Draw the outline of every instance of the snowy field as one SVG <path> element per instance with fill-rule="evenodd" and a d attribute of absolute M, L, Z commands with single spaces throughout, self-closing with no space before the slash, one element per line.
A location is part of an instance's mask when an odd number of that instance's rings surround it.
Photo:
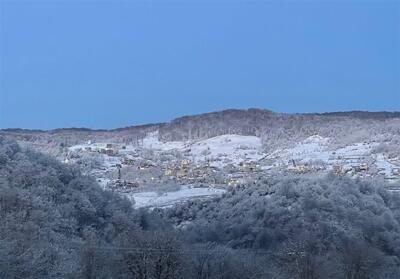
<path fill-rule="evenodd" d="M 391 177 L 394 169 L 399 168 L 399 166 L 397 166 L 387 161 L 382 154 L 378 154 L 376 159 L 375 163 L 378 169 L 379 173 L 384 175 L 387 177 Z"/>
<path fill-rule="evenodd" d="M 371 153 L 372 148 L 377 144 L 375 143 L 356 143 L 336 149 L 329 146 L 329 139 L 317 136 L 312 136 L 294 146 L 294 147 L 276 151 L 269 155 L 267 158 L 275 160 L 275 165 L 279 166 L 288 164 L 293 160 L 297 163 L 310 163 L 319 161 L 330 165 L 339 164 L 345 168 L 351 168 L 352 165 L 356 163 L 360 163 L 364 157 L 369 156 L 374 157 Z M 379 159 L 384 161 L 383 156 Z"/>
<path fill-rule="evenodd" d="M 306 162 L 321 160 L 324 161 L 328 161 L 331 153 L 328 149 L 328 138 L 324 138 L 317 135 L 316 136 L 312 136 L 290 148 L 277 150 L 267 157 L 267 158 L 276 160 L 275 165 L 279 166 L 283 165 L 287 165 L 291 160 L 295 160 L 297 164 L 299 162 L 305 163 Z"/>
<path fill-rule="evenodd" d="M 146 207 L 150 208 L 157 207 L 168 207 L 178 203 L 184 202 L 192 199 L 205 198 L 213 197 L 222 195 L 225 191 L 224 189 L 210 188 L 196 188 L 189 186 L 183 186 L 180 190 L 161 194 L 154 192 L 147 192 L 133 193 L 128 195 L 128 198 L 135 201 L 134 208 L 141 208 Z"/>
<path fill-rule="evenodd" d="M 163 151 L 174 150 L 184 153 L 195 162 L 199 162 L 210 161 L 210 164 L 217 167 L 221 167 L 226 164 L 230 163 L 237 164 L 244 161 L 257 161 L 263 156 L 262 149 L 262 143 L 260 138 L 255 136 L 245 136 L 232 134 L 219 136 L 199 141 L 188 141 L 182 142 L 178 141 L 172 142 L 162 142 L 158 140 L 158 133 L 154 132 L 145 137 L 140 145 L 141 148 Z"/>
<path fill-rule="evenodd" d="M 158 136 L 158 132 L 154 132 L 147 135 L 143 140 L 139 146 L 146 149 L 151 149 L 165 151 L 184 148 L 187 143 L 185 142 L 178 141 L 170 142 L 163 142 L 159 141 Z"/>
<path fill-rule="evenodd" d="M 230 135 L 222 135 L 205 140 L 199 141 L 191 145 L 189 155 L 193 157 L 195 162 L 210 160 L 212 165 L 219 167 L 221 167 L 225 164 L 229 163 L 238 164 L 244 161 L 257 161 L 263 157 L 261 138 L 254 136 Z"/>

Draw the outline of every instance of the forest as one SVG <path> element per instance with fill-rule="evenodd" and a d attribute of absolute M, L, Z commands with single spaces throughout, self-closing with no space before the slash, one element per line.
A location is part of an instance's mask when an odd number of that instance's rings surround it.
<path fill-rule="evenodd" d="M 184 278 L 192 279 L 289 278 L 309 279 L 330 278 L 364 279 L 371 278 L 400 278 L 400 195 L 387 191 L 387 184 L 382 180 L 371 180 L 351 179 L 339 175 L 274 177 L 229 189 L 222 197 L 206 200 L 190 201 L 168 209 L 138 210 L 133 209 L 131 202 L 113 192 L 102 190 L 93 177 L 85 176 L 75 165 L 65 165 L 50 157 L 21 146 L 6 137 L 0 137 L 0 278 L 128 278 L 151 279 Z"/>

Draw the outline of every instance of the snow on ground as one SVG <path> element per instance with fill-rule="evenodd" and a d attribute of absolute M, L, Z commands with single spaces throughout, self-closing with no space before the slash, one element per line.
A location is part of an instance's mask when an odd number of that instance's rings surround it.
<path fill-rule="evenodd" d="M 292 148 L 285 149 L 276 151 L 267 157 L 269 158 L 277 160 L 275 164 L 278 165 L 286 165 L 291 160 L 295 160 L 297 164 L 297 162 L 303 162 L 303 163 L 317 160 L 328 161 L 331 153 L 328 149 L 328 138 L 324 138 L 320 136 L 316 135 L 312 136 L 297 144 Z"/>
<path fill-rule="evenodd" d="M 128 198 L 135 201 L 134 208 L 151 207 L 165 207 L 172 206 L 178 203 L 198 198 L 204 198 L 222 195 L 226 190 L 222 189 L 212 188 L 196 188 L 189 186 L 183 186 L 180 190 L 161 194 L 154 192 L 147 192 L 133 193 L 128 195 Z"/>
<path fill-rule="evenodd" d="M 142 148 L 151 149 L 161 150 L 166 151 L 176 149 L 181 149 L 185 147 L 185 142 L 178 141 L 170 142 L 163 142 L 159 141 L 158 136 L 158 132 L 154 132 L 149 134 L 145 137 L 140 145 Z"/>
<path fill-rule="evenodd" d="M 68 148 L 70 152 L 77 152 L 84 151 L 87 149 L 98 152 L 102 150 L 112 149 L 120 154 L 130 154 L 135 153 L 139 150 L 137 146 L 133 145 L 125 145 L 118 143 L 112 143 L 98 142 L 94 143 L 90 142 L 86 143 L 74 145 Z M 107 144 L 111 144 L 111 148 L 107 148 Z M 124 149 L 122 149 L 122 146 L 124 146 Z"/>
<path fill-rule="evenodd" d="M 348 157 L 350 156 L 355 157 L 359 157 L 364 156 L 370 154 L 371 150 L 374 145 L 370 143 L 357 143 L 335 150 L 335 154 L 337 158 L 344 157 Z"/>
<path fill-rule="evenodd" d="M 192 156 L 196 162 L 210 160 L 211 164 L 219 167 L 224 164 L 223 161 L 235 164 L 237 164 L 243 161 L 256 161 L 263 158 L 261 138 L 254 136 L 246 136 L 230 134 L 215 137 L 193 143 L 188 148 L 190 149 L 189 156 Z"/>
<path fill-rule="evenodd" d="M 338 149 L 333 152 L 331 158 L 330 163 L 333 164 L 342 165 L 344 170 L 349 170 L 355 165 L 359 164 L 364 161 L 366 157 L 371 155 L 371 150 L 375 144 L 372 143 L 355 143 Z"/>
<path fill-rule="evenodd" d="M 262 147 L 261 138 L 254 136 L 246 136 L 231 134 L 224 135 L 211 138 L 194 142 L 189 141 L 185 142 L 176 141 L 174 142 L 160 142 L 158 139 L 158 133 L 154 132 L 145 137 L 140 145 L 143 148 L 165 151 L 174 149 L 181 152 L 190 151 L 186 154 L 196 162 L 206 161 L 209 160 L 211 165 L 219 167 L 223 166 L 224 164 L 231 163 L 237 164 L 243 161 L 258 161 L 262 156 Z"/>
<path fill-rule="evenodd" d="M 265 158 L 269 165 L 262 165 L 262 170 L 268 170 L 275 167 L 279 167 L 290 166 L 294 160 L 295 165 L 311 163 L 311 165 L 323 162 L 328 170 L 337 165 L 341 166 L 344 171 L 352 170 L 356 166 L 366 162 L 367 157 L 375 160 L 375 164 L 380 173 L 388 177 L 393 175 L 393 170 L 399 168 L 387 160 L 384 155 L 380 154 L 375 155 L 371 153 L 372 148 L 378 144 L 373 142 L 361 142 L 338 148 L 330 145 L 329 138 L 325 138 L 318 135 L 312 136 L 296 144 L 292 148 L 279 149 L 269 154 L 263 153 L 262 141 L 259 137 L 253 136 L 245 136 L 233 134 L 227 134 L 203 140 L 195 141 L 189 141 L 161 142 L 158 138 L 158 132 L 149 133 L 138 145 L 127 145 L 122 150 L 122 145 L 112 143 L 112 148 L 122 155 L 133 160 L 138 159 L 141 149 L 152 149 L 156 153 L 171 150 L 175 150 L 181 153 L 196 164 L 207 162 L 212 166 L 221 168 L 229 164 L 237 165 L 242 162 L 256 162 Z M 93 143 L 91 141 L 70 147 L 69 150 L 73 152 L 85 152 L 85 150 L 99 151 L 102 149 L 107 149 L 107 143 Z M 109 169 L 116 168 L 116 164 L 121 164 L 121 156 L 110 156 L 102 155 L 103 164 L 102 168 Z"/>
<path fill-rule="evenodd" d="M 275 166 L 282 166 L 290 164 L 293 159 L 296 164 L 301 163 L 323 162 L 331 166 L 334 165 L 341 165 L 346 170 L 351 169 L 353 165 L 361 164 L 365 157 L 371 155 L 371 150 L 375 144 L 373 143 L 356 143 L 336 149 L 332 149 L 329 145 L 329 139 L 316 135 L 317 136 L 312 136 L 290 148 L 278 150 L 267 156 L 266 158 L 275 160 Z"/>
<path fill-rule="evenodd" d="M 121 158 L 112 156 L 108 156 L 104 154 L 103 155 L 103 160 L 104 160 L 102 165 L 106 168 L 108 169 L 111 168 L 116 167 L 116 164 L 121 164 Z"/>
<path fill-rule="evenodd" d="M 97 142 L 93 143 L 89 141 L 90 142 L 74 145 L 70 147 L 69 148 L 70 151 L 78 151 L 83 150 L 86 148 L 90 148 L 94 151 L 98 151 L 102 149 L 106 149 L 107 143 L 103 142 Z"/>
<path fill-rule="evenodd" d="M 384 175 L 387 177 L 391 177 L 394 169 L 398 168 L 397 166 L 391 163 L 386 160 L 383 154 L 377 154 L 375 163 L 378 169 L 378 171 L 379 173 Z"/>

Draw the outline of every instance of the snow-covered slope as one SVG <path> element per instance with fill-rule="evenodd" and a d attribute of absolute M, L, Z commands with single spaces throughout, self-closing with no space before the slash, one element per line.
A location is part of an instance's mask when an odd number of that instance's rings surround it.
<path fill-rule="evenodd" d="M 393 170 L 398 169 L 396 170 L 400 169 L 400 166 L 394 164 L 388 161 L 383 155 L 384 154 L 378 154 L 376 158 L 375 164 L 378 169 L 378 173 L 379 173 L 387 177 L 391 177 L 395 171 Z"/>
<path fill-rule="evenodd" d="M 294 160 L 301 163 L 307 163 L 315 161 L 321 161 L 327 163 L 339 163 L 345 161 L 349 161 L 353 160 L 358 162 L 362 158 L 371 154 L 371 150 L 377 144 L 373 143 L 357 143 L 339 148 L 334 148 L 328 144 L 330 139 L 317 136 L 312 136 L 290 148 L 277 150 L 267 157 L 276 160 L 276 163 L 285 164 L 289 161 Z"/>
<path fill-rule="evenodd" d="M 286 165 L 289 161 L 294 160 L 297 162 L 302 162 L 302 163 L 319 160 L 326 161 L 329 159 L 330 153 L 328 150 L 328 138 L 324 138 L 317 135 L 310 137 L 291 148 L 277 150 L 267 157 L 267 158 L 276 160 L 275 165 Z"/>
<path fill-rule="evenodd" d="M 212 165 L 220 167 L 229 163 L 237 164 L 244 161 L 256 161 L 263 157 L 261 138 L 254 136 L 246 136 L 231 134 L 218 136 L 203 140 L 197 141 L 175 142 L 163 142 L 159 141 L 157 132 L 154 132 L 145 137 L 140 145 L 143 148 L 162 151 L 175 150 L 182 152 L 188 157 L 196 162 L 203 162 L 208 161 Z"/>
<path fill-rule="evenodd" d="M 154 132 L 149 134 L 145 137 L 140 145 L 140 147 L 148 149 L 161 150 L 163 151 L 176 149 L 180 149 L 184 148 L 187 143 L 178 141 L 172 142 L 165 142 L 159 141 L 158 136 L 158 132 Z"/>
<path fill-rule="evenodd" d="M 196 162 L 210 160 L 211 165 L 220 166 L 229 163 L 237 164 L 243 161 L 256 161 L 263 157 L 261 138 L 254 136 L 230 135 L 222 135 L 191 144 L 189 148 L 189 154 L 193 157 Z"/>
<path fill-rule="evenodd" d="M 175 204 L 193 199 L 210 197 L 222 195 L 226 191 L 222 189 L 212 188 L 196 188 L 188 186 L 183 186 L 180 190 L 176 191 L 159 194 L 155 192 L 147 192 L 133 193 L 128 196 L 131 199 L 135 201 L 134 208 L 151 207 L 166 207 L 171 206 Z"/>
<path fill-rule="evenodd" d="M 149 133 L 142 141 L 126 144 L 110 142 L 104 143 L 89 142 L 70 147 L 65 159 L 72 162 L 80 160 L 81 165 L 85 166 L 84 160 L 88 161 L 87 166 L 94 166 L 91 172 L 104 187 L 126 181 L 146 192 L 146 186 L 156 183 L 161 185 L 173 181 L 178 185 L 184 185 L 198 183 L 204 183 L 208 186 L 218 184 L 229 185 L 241 182 L 252 181 L 263 175 L 278 174 L 283 172 L 308 173 L 333 171 L 337 173 L 348 174 L 354 177 L 374 177 L 379 175 L 392 180 L 400 179 L 400 158 L 389 158 L 387 154 L 376 153 L 378 142 L 361 142 L 339 146 L 331 142 L 330 138 L 315 135 L 286 148 L 281 148 L 267 154 L 259 137 L 228 134 L 197 141 L 163 142 L 158 139 L 158 132 Z M 209 189 L 183 188 L 173 194 L 169 193 L 161 196 L 154 192 L 138 193 L 132 194 L 138 207 L 158 204 L 162 206 L 199 196 L 207 197 L 214 194 Z"/>

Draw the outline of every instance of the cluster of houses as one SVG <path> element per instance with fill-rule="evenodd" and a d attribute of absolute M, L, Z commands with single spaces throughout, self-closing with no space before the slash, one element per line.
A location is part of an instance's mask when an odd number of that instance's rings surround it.
<path fill-rule="evenodd" d="M 80 154 L 83 152 L 90 152 L 108 155 L 109 156 L 114 156 L 118 155 L 119 151 L 119 149 L 112 146 L 114 145 L 110 143 L 107 143 L 104 148 L 88 146 L 81 147 L 71 150 L 66 148 L 64 149 L 65 157 L 64 162 L 67 163 L 72 159 L 80 158 Z M 122 146 L 122 149 L 127 148 L 124 146 Z M 91 144 L 91 141 L 88 141 L 88 144 Z"/>
<path fill-rule="evenodd" d="M 369 170 L 368 164 L 364 163 L 360 163 L 358 164 L 353 164 L 349 166 L 347 166 L 343 164 L 335 164 L 332 166 L 332 170 L 334 173 L 341 174 L 346 174 L 344 173 L 351 174 L 357 174 L 361 173 L 366 172 Z"/>
<path fill-rule="evenodd" d="M 214 174 L 221 170 L 208 164 L 203 164 L 199 165 L 192 163 L 192 161 L 188 159 L 183 159 L 176 163 L 169 163 L 163 167 L 163 173 L 165 177 L 174 178 L 178 180 L 184 180 L 188 182 L 205 182 L 209 178 L 214 176 Z"/>
<path fill-rule="evenodd" d="M 217 168 L 213 162 L 207 161 L 199 161 L 191 160 L 183 155 L 172 152 L 156 153 L 149 153 L 147 150 L 127 148 L 125 145 L 109 143 L 103 144 L 92 144 L 88 142 L 88 145 L 76 148 L 67 152 L 64 161 L 66 163 L 79 158 L 82 152 L 87 152 L 106 155 L 107 156 L 100 156 L 115 163 L 109 164 L 102 169 L 103 177 L 109 179 L 109 187 L 121 191 L 131 191 L 136 188 L 149 183 L 161 183 L 172 180 L 179 184 L 196 183 L 224 184 L 228 186 L 237 186 L 250 181 L 254 182 L 271 171 L 287 171 L 302 174 L 323 171 L 332 171 L 338 174 L 347 174 L 357 176 L 371 176 L 375 170 L 370 170 L 373 162 L 366 163 L 366 158 L 362 156 L 337 156 L 330 158 L 328 162 L 306 162 L 291 160 L 286 163 L 275 167 L 267 162 L 246 160 L 237 164 L 226 164 Z M 400 179 L 400 167 L 392 169 L 392 176 Z M 121 169 L 130 172 L 130 180 L 127 176 L 121 175 Z M 399 160 L 391 158 L 393 164 L 398 164 Z M 118 176 L 114 175 L 117 170 Z M 269 166 L 268 170 L 264 166 Z M 113 175 L 108 175 L 113 172 Z"/>
<path fill-rule="evenodd" d="M 259 165 L 253 162 L 242 162 L 237 166 L 233 166 L 228 170 L 219 168 L 210 164 L 209 162 L 200 162 L 196 163 L 186 158 L 178 160 L 171 160 L 165 163 L 161 163 L 147 160 L 138 160 L 136 161 L 129 157 L 126 159 L 122 159 L 122 163 L 128 163 L 125 165 L 133 167 L 139 172 L 139 175 L 144 183 L 161 183 L 167 180 L 172 180 L 180 184 L 193 184 L 200 183 L 223 184 L 230 186 L 236 186 L 250 180 L 254 180 L 256 176 L 261 174 L 262 171 Z M 149 174 L 153 175 L 150 178 Z M 161 173 L 160 176 L 156 174 Z"/>
<path fill-rule="evenodd" d="M 383 173 L 387 170 L 383 168 L 374 168 L 375 160 L 367 163 L 364 157 L 356 157 L 341 157 L 340 160 L 337 159 L 325 164 L 313 164 L 312 162 L 306 163 L 297 163 L 293 160 L 289 161 L 287 165 L 286 170 L 296 173 L 302 174 L 321 171 L 331 171 L 337 174 L 347 174 L 352 176 L 365 177 L 372 177 Z M 397 167 L 391 168 L 391 176 L 385 178 L 392 179 L 400 179 L 400 160 L 392 159 L 387 161 Z"/>
<path fill-rule="evenodd" d="M 102 148 L 98 150 L 99 153 L 108 155 L 109 156 L 114 156 L 118 154 L 118 149 L 113 148 L 113 145 L 111 143 L 107 143 L 105 148 Z M 126 149 L 126 147 L 124 146 L 122 146 L 122 149 Z M 90 149 L 90 147 L 85 147 L 88 148 Z M 89 150 L 87 151 L 92 151 L 90 150 Z"/>
<path fill-rule="evenodd" d="M 294 164 L 296 163 L 291 162 L 291 164 L 288 164 L 287 170 L 296 173 L 302 174 L 321 171 L 326 171 L 330 170 L 337 174 L 349 174 L 354 175 L 358 174 L 367 173 L 369 169 L 368 164 L 364 163 L 357 163 L 349 164 L 345 162 L 340 163 L 336 162 L 330 165 L 326 164 L 326 165 L 307 163 Z"/>

